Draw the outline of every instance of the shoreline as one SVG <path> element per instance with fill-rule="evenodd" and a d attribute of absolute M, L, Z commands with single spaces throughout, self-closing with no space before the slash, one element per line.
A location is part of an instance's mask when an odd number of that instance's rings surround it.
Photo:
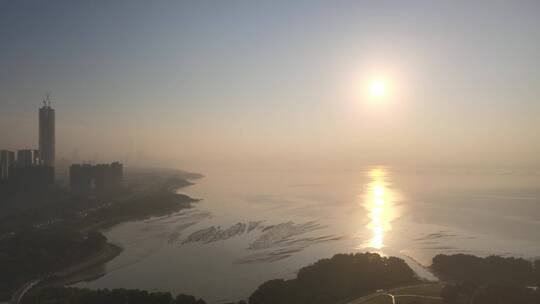
<path fill-rule="evenodd" d="M 108 239 L 103 248 L 97 253 L 75 264 L 63 269 L 57 271 L 52 274 L 40 277 L 26 283 L 13 292 L 11 298 L 8 303 L 17 304 L 21 303 L 24 296 L 33 290 L 46 287 L 59 286 L 70 286 L 85 281 L 90 281 L 100 277 L 106 274 L 105 265 L 122 253 L 123 249 L 120 246 L 110 243 Z M 173 207 L 169 206 L 153 214 L 136 214 L 120 216 L 89 224 L 78 229 L 79 232 L 84 233 L 92 231 L 97 231 L 102 232 L 124 222 L 139 220 L 143 220 L 149 218 L 162 216 L 192 207 L 192 203 L 200 201 L 200 199 L 193 198 L 182 194 L 177 194 L 178 190 L 189 185 L 183 184 L 182 185 L 170 186 L 162 190 L 173 197 L 171 202 L 177 205 Z"/>
<path fill-rule="evenodd" d="M 109 262 L 122 253 L 123 249 L 119 246 L 110 243 L 106 243 L 105 247 L 96 255 L 82 262 L 56 273 L 52 279 L 44 285 L 71 285 L 97 276 L 105 274 L 105 270 L 100 268 L 105 266 Z M 91 273 L 91 270 L 100 270 L 100 273 Z"/>
<path fill-rule="evenodd" d="M 122 248 L 111 243 L 106 243 L 103 249 L 97 254 L 92 256 L 81 262 L 54 273 L 50 275 L 35 279 L 26 283 L 13 292 L 11 299 L 8 303 L 17 304 L 21 303 L 24 296 L 32 290 L 47 287 L 58 285 L 64 286 L 74 284 L 85 280 L 91 277 L 88 273 L 84 273 L 92 269 L 98 269 L 116 257 L 122 252 Z"/>
<path fill-rule="evenodd" d="M 70 267 L 62 272 L 68 272 L 62 274 L 60 278 L 56 278 L 60 281 L 50 284 L 61 285 L 71 285 L 85 281 L 90 281 L 95 278 L 105 275 L 107 273 L 105 269 L 99 269 L 118 256 L 123 250 L 120 246 L 107 242 L 104 249 L 101 252 L 87 260 Z M 181 210 L 190 208 L 192 207 L 191 203 L 200 201 L 192 198 L 192 200 L 179 202 L 178 208 L 173 209 L 155 215 L 139 216 L 130 216 L 128 215 L 110 219 L 95 223 L 87 226 L 80 229 L 81 232 L 98 231 L 102 232 L 124 222 L 148 219 L 155 216 L 164 216 L 167 214 L 177 212 Z M 178 187 L 173 189 L 169 189 L 170 192 L 174 193 L 182 187 Z M 97 272 L 92 272 L 92 270 L 97 270 Z"/>
<path fill-rule="evenodd" d="M 107 242 L 104 249 L 100 252 L 87 260 L 72 266 L 65 270 L 61 271 L 60 277 L 50 285 L 72 285 L 77 283 L 94 279 L 104 275 L 107 273 L 105 269 L 99 269 L 118 256 L 124 250 L 120 246 Z M 178 207 L 152 215 L 127 215 L 109 219 L 91 224 L 80 229 L 81 232 L 98 231 L 102 232 L 124 222 L 148 219 L 155 216 L 159 217 L 185 209 L 192 208 L 191 204 L 201 200 L 184 195 L 183 198 L 187 197 L 190 199 L 178 201 Z M 181 185 L 176 187 L 171 187 L 166 191 L 176 195 L 177 191 L 186 185 Z M 96 273 L 91 271 L 96 269 Z"/>
<path fill-rule="evenodd" d="M 144 220 L 153 217 L 158 217 L 163 216 L 177 212 L 184 209 L 188 209 L 192 207 L 192 203 L 200 201 L 201 200 L 192 198 L 188 201 L 181 201 L 177 203 L 180 205 L 175 208 L 170 209 L 155 214 L 149 215 L 129 215 L 121 216 L 113 218 L 90 224 L 86 226 L 79 229 L 79 231 L 84 233 L 92 231 L 101 231 L 107 230 L 119 224 L 127 222 L 132 221 Z"/>

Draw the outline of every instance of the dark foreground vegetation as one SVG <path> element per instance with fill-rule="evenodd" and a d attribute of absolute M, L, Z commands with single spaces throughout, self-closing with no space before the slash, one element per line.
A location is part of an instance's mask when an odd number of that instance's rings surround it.
<path fill-rule="evenodd" d="M 14 214 L 0 215 L 0 302 L 9 299 L 14 292 L 34 280 L 52 275 L 69 267 L 77 268 L 78 263 L 85 262 L 100 253 L 107 244 L 106 237 L 95 231 L 127 220 L 165 215 L 188 207 L 196 200 L 184 195 L 176 194 L 175 189 L 192 184 L 173 171 L 159 172 L 143 171 L 136 174 L 123 190 L 104 197 L 73 197 L 37 207 L 30 207 Z M 116 255 L 108 254 L 109 259 Z"/>
<path fill-rule="evenodd" d="M 390 290 L 395 287 L 413 285 L 420 282 L 412 270 L 403 260 L 393 257 L 383 257 L 374 253 L 357 253 L 355 254 L 338 254 L 330 259 L 322 259 L 312 265 L 300 269 L 295 279 L 287 280 L 271 280 L 261 284 L 249 298 L 249 304 L 332 304 L 341 303 L 374 293 L 378 290 Z M 540 304 L 540 292 L 531 286 L 539 286 L 539 261 L 532 263 L 523 259 L 495 257 L 482 258 L 460 254 L 451 256 L 439 255 L 434 258 L 431 268 L 446 281 L 440 295 L 445 304 Z M 24 298 L 23 304 L 102 304 L 205 304 L 204 300 L 183 294 L 173 297 L 170 293 L 120 289 L 110 290 L 94 290 L 58 287 L 36 289 Z M 437 301 L 423 298 L 419 293 L 417 299 L 409 299 L 407 303 L 420 303 Z M 396 294 L 397 304 L 402 300 Z M 236 304 L 247 304 L 244 300 Z"/>
<path fill-rule="evenodd" d="M 415 283 L 419 281 L 413 272 L 402 259 L 391 257 L 383 257 L 374 253 L 359 253 L 355 254 L 339 254 L 329 259 L 323 259 L 312 265 L 300 269 L 296 279 L 288 280 L 273 280 L 263 283 L 249 298 L 249 304 L 304 304 L 316 304 L 320 303 L 331 304 L 369 294 L 381 288 L 388 288 Z M 139 290 L 93 290 L 57 287 L 40 289 L 34 291 L 24 299 L 23 303 L 28 304 L 46 303 L 51 304 L 108 304 L 206 304 L 203 300 L 186 295 L 179 295 L 174 299 L 170 293 L 151 293 Z M 246 301 L 240 301 L 236 304 L 246 304 Z"/>
<path fill-rule="evenodd" d="M 263 283 L 249 298 L 249 304 L 312 304 L 337 303 L 344 300 L 357 298 L 371 293 L 379 289 L 385 289 L 407 284 L 412 284 L 419 281 L 411 268 L 401 259 L 394 257 L 382 257 L 375 253 L 358 253 L 356 254 L 338 254 L 329 259 L 322 259 L 312 265 L 300 269 L 296 279 L 288 280 L 273 280 Z"/>
<path fill-rule="evenodd" d="M 75 288 L 55 287 L 51 287 L 38 290 L 29 295 L 23 300 L 22 304 L 205 304 L 207 303 L 203 300 L 190 295 L 180 294 L 174 297 L 168 292 L 148 292 L 143 290 L 133 289 L 107 289 L 95 290 Z M 240 301 L 236 303 L 226 303 L 229 304 L 248 304 L 244 301 Z"/>
<path fill-rule="evenodd" d="M 447 304 L 511 304 L 515 303 L 526 304 L 540 304 L 540 293 L 536 287 L 540 285 L 540 261 L 532 262 L 518 258 L 506 258 L 495 256 L 483 258 L 470 255 L 459 254 L 457 255 L 439 255 L 434 258 L 431 268 L 442 278 L 450 283 L 441 290 L 441 295 Z"/>
<path fill-rule="evenodd" d="M 459 254 L 455 255 L 438 255 L 433 258 L 433 262 L 431 268 L 442 278 L 447 281 L 481 284 L 487 284 L 491 283 L 495 284 L 522 285 L 532 285 L 540 283 L 540 260 L 533 262 L 520 258 L 493 256 L 483 258 L 471 255 Z"/>
<path fill-rule="evenodd" d="M 181 294 L 173 298 L 171 294 L 167 292 L 149 292 L 141 290 L 116 289 L 110 290 L 106 289 L 100 290 L 94 290 L 74 288 L 53 287 L 39 290 L 34 292 L 24 299 L 23 304 L 98 304 L 207 304 L 203 300 L 187 295 Z"/>
<path fill-rule="evenodd" d="M 84 234 L 72 230 L 60 229 L 54 229 L 42 230 L 34 229 L 25 231 L 21 231 L 11 237 L 0 240 L 0 298 L 4 299 L 8 299 L 13 291 L 21 285 L 28 281 L 32 280 L 41 275 L 48 274 L 56 270 L 68 267 L 80 261 L 91 257 L 103 249 L 107 239 L 101 234 L 97 232 L 92 232 Z"/>

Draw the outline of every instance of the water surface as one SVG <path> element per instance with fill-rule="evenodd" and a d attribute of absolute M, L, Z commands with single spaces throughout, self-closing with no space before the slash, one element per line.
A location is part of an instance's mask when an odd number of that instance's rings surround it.
<path fill-rule="evenodd" d="M 78 286 L 93 288 L 136 288 L 192 294 L 203 298 L 210 303 L 220 303 L 246 298 L 261 283 L 269 279 L 294 277 L 299 268 L 337 253 L 373 251 L 402 257 L 424 277 L 433 278 L 417 264 L 429 265 L 432 257 L 439 253 L 451 254 L 461 252 L 479 255 L 497 254 L 529 258 L 540 256 L 540 176 L 534 172 L 424 169 L 418 170 L 371 167 L 355 171 L 272 171 L 248 170 L 205 172 L 206 177 L 179 191 L 203 200 L 194 207 L 169 216 L 120 224 L 105 232 L 109 239 L 124 248 L 123 252 L 106 266 L 107 274 L 91 282 L 79 283 Z"/>

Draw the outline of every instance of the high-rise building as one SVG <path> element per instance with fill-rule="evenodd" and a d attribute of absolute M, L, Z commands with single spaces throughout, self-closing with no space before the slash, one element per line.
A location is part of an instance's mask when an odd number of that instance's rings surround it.
<path fill-rule="evenodd" d="M 40 154 L 43 165 L 48 166 L 54 167 L 55 161 L 55 112 L 51 105 L 50 98 L 48 94 L 43 101 L 43 106 L 39 110 L 39 146 Z"/>
<path fill-rule="evenodd" d="M 12 151 L 4 150 L 0 150 L 0 180 L 4 180 L 8 179 L 10 167 L 14 166 L 15 162 L 15 153 Z"/>
<path fill-rule="evenodd" d="M 21 150 L 17 150 L 17 158 L 16 165 L 19 167 L 29 167 L 42 164 L 42 162 L 40 158 L 40 152 L 39 150 L 27 149 L 19 149 Z"/>

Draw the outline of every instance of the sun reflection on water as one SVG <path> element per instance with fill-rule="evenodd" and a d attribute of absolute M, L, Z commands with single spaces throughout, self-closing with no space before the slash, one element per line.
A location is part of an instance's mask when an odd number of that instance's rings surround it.
<path fill-rule="evenodd" d="M 396 192 L 390 188 L 388 171 L 379 167 L 368 171 L 369 182 L 363 198 L 363 206 L 368 212 L 368 216 L 370 220 L 366 227 L 371 231 L 371 239 L 362 246 L 365 247 L 369 247 L 377 249 L 382 249 L 385 245 L 385 237 L 392 229 L 392 222 L 398 215 L 398 211 L 395 205 L 397 198 Z"/>

